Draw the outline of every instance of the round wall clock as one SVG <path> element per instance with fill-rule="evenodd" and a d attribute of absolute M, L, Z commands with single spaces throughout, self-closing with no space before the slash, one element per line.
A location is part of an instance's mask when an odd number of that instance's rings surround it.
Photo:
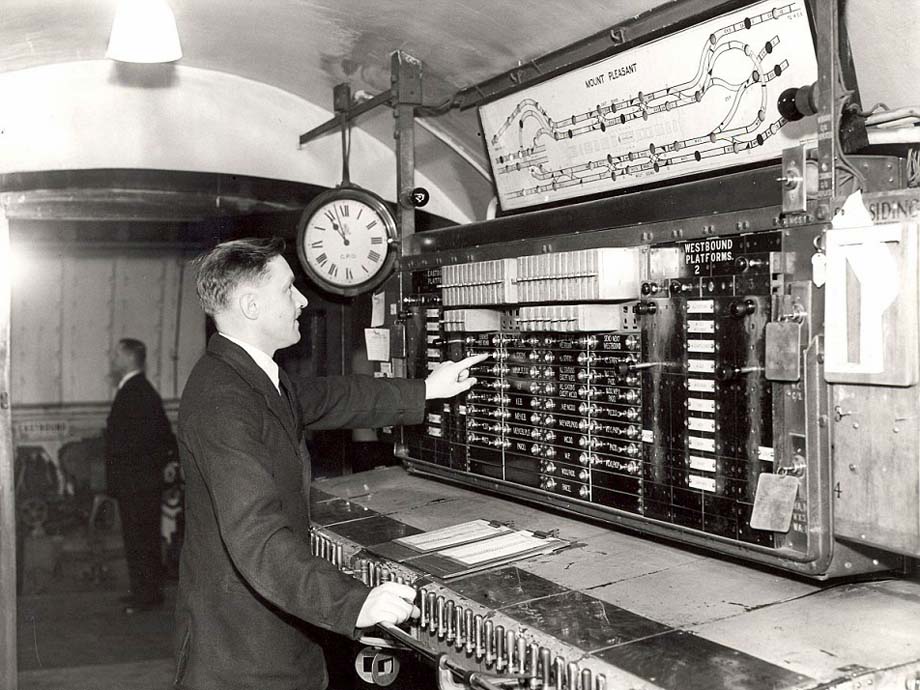
<path fill-rule="evenodd" d="M 395 258 L 396 225 L 394 217 L 383 200 L 367 190 L 349 185 L 323 192 L 313 199 L 304 211 L 298 223 L 297 246 L 298 256 L 305 272 L 321 289 L 340 295 L 353 296 L 371 289 L 382 283 L 392 269 Z"/>

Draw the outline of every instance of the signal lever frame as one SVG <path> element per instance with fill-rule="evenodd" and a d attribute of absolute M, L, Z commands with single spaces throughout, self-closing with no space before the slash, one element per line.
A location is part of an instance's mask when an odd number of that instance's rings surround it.
<path fill-rule="evenodd" d="M 436 666 L 439 690 L 465 690 L 470 687 L 479 690 L 506 690 L 510 688 L 526 688 L 530 690 L 537 690 L 541 685 L 535 677 L 513 675 L 501 676 L 468 670 L 451 660 L 446 653 L 437 653 L 427 648 L 408 633 L 395 625 L 387 623 L 378 623 L 376 627 L 386 634 L 389 638 L 362 636 L 359 640 L 362 644 L 381 649 L 403 650 L 407 649 L 416 653 Z"/>

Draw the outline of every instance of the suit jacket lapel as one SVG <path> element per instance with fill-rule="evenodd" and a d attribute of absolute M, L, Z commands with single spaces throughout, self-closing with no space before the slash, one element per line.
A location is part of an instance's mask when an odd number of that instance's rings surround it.
<path fill-rule="evenodd" d="M 287 402 L 279 392 L 265 373 L 254 361 L 245 350 L 218 334 L 214 334 L 208 344 L 208 351 L 229 364 L 249 385 L 263 396 L 266 406 L 284 428 L 293 448 L 299 452 L 300 438 L 300 424 L 292 416 Z M 279 369 L 279 376 L 286 376 L 283 371 Z"/>

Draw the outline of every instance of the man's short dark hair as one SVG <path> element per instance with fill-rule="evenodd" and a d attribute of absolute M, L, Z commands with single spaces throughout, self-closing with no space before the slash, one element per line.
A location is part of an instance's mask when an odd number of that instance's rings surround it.
<path fill-rule="evenodd" d="M 248 238 L 221 243 L 195 261 L 198 267 L 196 285 L 197 293 L 203 310 L 212 317 L 228 307 L 231 294 L 242 282 L 260 282 L 268 272 L 268 264 L 274 257 L 282 255 L 285 247 L 284 239 L 275 237 L 268 239 Z"/>
<path fill-rule="evenodd" d="M 139 368 L 144 368 L 146 361 L 146 346 L 142 341 L 131 338 L 121 338 L 118 344 L 119 348 L 131 355 L 135 364 Z"/>

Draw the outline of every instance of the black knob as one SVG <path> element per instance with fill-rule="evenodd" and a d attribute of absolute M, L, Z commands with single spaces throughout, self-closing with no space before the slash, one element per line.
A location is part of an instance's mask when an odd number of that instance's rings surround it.
<path fill-rule="evenodd" d="M 633 371 L 634 364 L 629 363 L 619 363 L 614 366 L 615 373 L 618 377 L 622 377 L 626 376 Z"/>
<path fill-rule="evenodd" d="M 735 259 L 735 265 L 738 271 L 741 272 L 745 271 L 749 267 L 749 263 L 746 257 L 740 256 Z"/>
<path fill-rule="evenodd" d="M 721 381 L 727 381 L 738 377 L 741 372 L 741 368 L 729 365 L 721 365 L 716 368 L 716 378 Z"/>
<path fill-rule="evenodd" d="M 756 310 L 756 303 L 750 299 L 743 300 L 745 301 L 731 303 L 729 310 L 732 317 L 737 318 L 743 318 L 754 313 Z"/>
<path fill-rule="evenodd" d="M 643 283 L 641 289 L 641 293 L 644 295 L 654 295 L 659 291 L 659 287 L 657 283 L 651 282 L 653 283 Z"/>
<path fill-rule="evenodd" d="M 635 313 L 642 315 L 654 315 L 657 311 L 657 305 L 653 302 L 641 302 L 636 305 L 634 309 Z"/>
<path fill-rule="evenodd" d="M 795 104 L 795 97 L 797 88 L 791 87 L 782 92 L 779 97 L 777 103 L 777 109 L 782 117 L 789 121 L 796 121 L 801 119 L 805 116 L 799 112 Z"/>
<path fill-rule="evenodd" d="M 793 88 L 788 88 L 781 93 L 777 101 L 777 108 L 780 115 L 789 121 L 796 121 L 808 116 L 816 114 L 818 110 L 817 103 L 817 91 L 816 84 Z"/>

